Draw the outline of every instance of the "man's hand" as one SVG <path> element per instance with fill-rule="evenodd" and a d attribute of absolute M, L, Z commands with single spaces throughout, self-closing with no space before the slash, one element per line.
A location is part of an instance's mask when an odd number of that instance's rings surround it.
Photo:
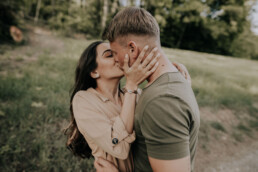
<path fill-rule="evenodd" d="M 96 172 L 119 172 L 119 171 L 115 165 L 109 161 L 106 160 L 102 158 L 97 158 L 96 160 L 95 158 L 94 165 L 95 169 L 96 167 Z"/>

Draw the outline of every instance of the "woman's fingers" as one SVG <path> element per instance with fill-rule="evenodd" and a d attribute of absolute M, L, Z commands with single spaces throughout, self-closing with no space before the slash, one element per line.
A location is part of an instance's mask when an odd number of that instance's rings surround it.
<path fill-rule="evenodd" d="M 186 80 L 188 77 L 188 72 L 186 68 L 183 64 L 179 64 L 179 68 L 180 67 L 185 78 Z"/>
<path fill-rule="evenodd" d="M 172 63 L 180 72 L 191 85 L 191 77 L 187 69 L 183 64 L 172 62 Z"/>
<path fill-rule="evenodd" d="M 147 64 L 146 68 L 148 71 L 152 69 L 158 60 L 160 56 L 160 53 L 158 53 L 151 61 L 149 64 Z"/>
<path fill-rule="evenodd" d="M 152 50 L 144 60 L 142 63 L 143 68 L 147 66 L 154 57 L 155 54 L 158 49 L 156 46 L 153 50 L 152 48 Z"/>
<path fill-rule="evenodd" d="M 138 85 L 143 82 L 146 78 L 156 70 L 158 66 L 158 63 L 157 63 L 160 56 L 159 52 L 158 54 L 157 52 L 158 48 L 156 48 L 152 49 L 152 51 L 146 55 L 147 49 L 148 51 L 148 46 L 145 46 L 134 63 L 130 68 L 128 64 L 130 62 L 127 54 L 124 60 L 124 64 L 123 68 L 125 76 L 127 81 Z M 144 59 L 144 60 L 141 59 L 145 58 Z"/>
<path fill-rule="evenodd" d="M 143 57 L 144 59 L 145 54 L 147 51 L 149 47 L 150 46 L 146 45 L 141 52 L 138 57 L 134 64 L 135 65 L 139 66 L 137 65 L 141 64 Z"/>
<path fill-rule="evenodd" d="M 180 64 L 180 66 L 184 72 L 185 73 L 185 77 L 190 84 L 191 84 L 191 77 L 186 67 L 182 64 Z"/>
<path fill-rule="evenodd" d="M 129 57 L 127 53 L 124 58 L 124 62 L 123 69 L 124 71 L 128 71 L 129 67 Z"/>
<path fill-rule="evenodd" d="M 156 63 L 152 69 L 147 72 L 146 73 L 146 77 L 147 77 L 156 71 L 157 67 L 158 69 L 159 62 L 156 62 Z"/>
<path fill-rule="evenodd" d="M 180 65 L 174 62 L 171 63 L 178 69 L 180 73 L 184 75 L 184 73 Z"/>

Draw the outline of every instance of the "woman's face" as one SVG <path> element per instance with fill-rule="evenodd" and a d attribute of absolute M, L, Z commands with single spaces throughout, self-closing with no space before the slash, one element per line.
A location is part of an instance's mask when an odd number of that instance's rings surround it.
<path fill-rule="evenodd" d="M 101 43 L 101 44 L 97 46 L 97 56 L 96 60 L 98 65 L 95 71 L 97 71 L 100 77 L 100 78 L 111 79 L 119 78 L 120 80 L 123 76 L 123 71 L 119 68 L 119 64 L 116 62 L 115 61 L 112 52 L 110 48 L 110 44 L 108 43 Z"/>

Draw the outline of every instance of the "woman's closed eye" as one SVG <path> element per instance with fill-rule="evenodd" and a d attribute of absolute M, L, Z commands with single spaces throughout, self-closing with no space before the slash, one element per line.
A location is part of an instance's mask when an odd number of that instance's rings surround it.
<path fill-rule="evenodd" d="M 113 53 L 111 52 L 107 52 L 106 55 L 106 57 L 110 57 L 108 58 L 113 57 Z"/>
<path fill-rule="evenodd" d="M 104 51 L 103 54 L 105 57 L 109 58 L 113 57 L 113 54 L 111 50 L 109 49 L 108 49 Z"/>

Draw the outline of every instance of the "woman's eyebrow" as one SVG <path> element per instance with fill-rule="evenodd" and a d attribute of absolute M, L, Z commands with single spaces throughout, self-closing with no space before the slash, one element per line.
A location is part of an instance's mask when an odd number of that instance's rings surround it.
<path fill-rule="evenodd" d="M 103 57 L 104 53 L 105 53 L 109 51 L 112 52 L 111 49 L 108 49 L 104 51 L 102 55 Z"/>

